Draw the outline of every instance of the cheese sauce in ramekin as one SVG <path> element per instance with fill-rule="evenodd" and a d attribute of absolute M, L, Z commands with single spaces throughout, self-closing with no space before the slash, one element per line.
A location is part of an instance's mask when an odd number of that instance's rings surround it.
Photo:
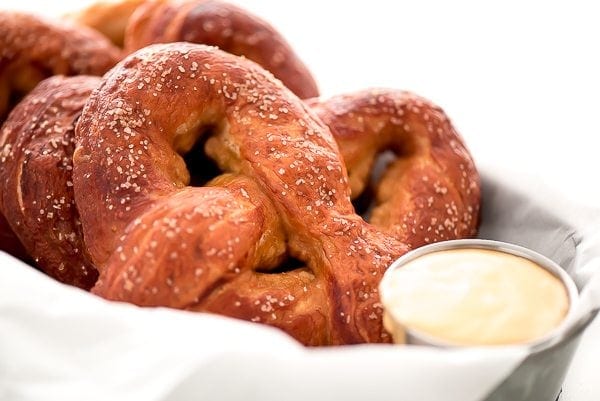
<path fill-rule="evenodd" d="M 396 343 L 415 343 L 445 346 L 473 346 L 522 344 L 536 342 L 546 337 L 564 321 L 577 295 L 577 289 L 568 275 L 557 265 L 548 259 L 527 249 L 509 244 L 482 240 L 459 240 L 439 243 L 420 248 L 398 259 L 385 274 L 380 286 L 381 296 L 385 311 L 384 324 Z"/>

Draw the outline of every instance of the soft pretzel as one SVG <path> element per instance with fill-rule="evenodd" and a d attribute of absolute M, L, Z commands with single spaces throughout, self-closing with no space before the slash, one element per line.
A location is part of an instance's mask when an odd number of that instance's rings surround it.
<path fill-rule="evenodd" d="M 11 107 L 23 96 L 35 87 L 38 82 L 52 75 L 77 75 L 81 74 L 102 75 L 119 60 L 122 53 L 105 38 L 94 30 L 85 27 L 45 20 L 35 16 L 18 12 L 0 11 L 0 121 L 4 119 Z"/>
<path fill-rule="evenodd" d="M 272 73 L 279 79 L 293 92 L 301 98 L 310 98 L 318 95 L 318 89 L 309 71 L 282 36 L 267 22 L 234 5 L 215 0 L 178 0 L 156 1 L 150 0 L 141 5 L 133 14 L 128 24 L 125 36 L 125 50 L 131 52 L 150 44 L 183 41 L 216 46 L 225 51 L 237 55 L 242 55 L 256 62 Z"/>
<path fill-rule="evenodd" d="M 96 282 L 98 275 L 96 269 L 91 265 L 83 239 L 77 209 L 74 202 L 72 176 L 72 156 L 74 148 L 74 128 L 85 102 L 94 88 L 100 85 L 100 77 L 82 76 L 68 78 L 57 76 L 43 81 L 15 108 L 4 125 L 0 137 L 0 153 L 2 157 L 0 172 L 0 205 L 22 243 L 38 266 L 49 275 L 63 282 L 88 289 Z"/>
<path fill-rule="evenodd" d="M 10 110 L 22 97 L 36 86 L 39 81 L 51 75 L 60 74 L 72 75 L 79 74 L 101 75 L 118 61 L 121 52 L 109 43 L 106 39 L 91 29 L 47 21 L 31 15 L 16 12 L 0 11 L 0 126 Z M 4 219 L 0 214 L 0 249 L 25 260 L 25 251 Z"/>
<path fill-rule="evenodd" d="M 411 93 L 381 89 L 334 97 L 324 102 L 314 99 L 308 101 L 323 122 L 329 127 L 337 142 L 347 168 L 353 200 L 357 198 L 367 189 L 376 157 L 386 151 L 393 151 L 398 158 L 388 165 L 374 189 L 375 206 L 370 210 L 369 222 L 383 229 L 410 247 L 415 248 L 431 242 L 475 236 L 477 230 L 480 198 L 479 178 L 471 157 L 462 140 L 443 111 L 427 100 Z"/>
<path fill-rule="evenodd" d="M 365 222 L 353 211 L 345 167 L 329 129 L 302 103 L 257 65 L 205 46 L 180 43 L 150 46 L 130 56 L 106 76 L 106 81 L 90 98 L 77 125 L 73 181 L 88 252 L 101 274 L 93 292 L 109 299 L 219 313 L 279 327 L 307 345 L 389 341 L 382 327 L 377 285 L 389 263 L 407 250 L 408 246 Z M 224 172 L 205 187 L 189 187 L 190 175 L 182 158 L 209 128 L 214 129 L 204 148 Z M 462 175 L 451 158 L 444 166 L 436 166 L 444 154 L 421 158 L 423 176 L 441 178 L 441 173 Z M 442 115 L 430 115 L 444 132 L 454 139 L 454 131 Z M 282 262 L 290 256 L 304 262 L 290 271 L 278 271 Z M 388 93 L 389 99 L 403 100 L 396 111 L 422 99 Z M 437 197 L 456 192 L 435 193 L 435 188 L 422 187 Z M 421 123 L 416 116 L 406 120 L 415 128 Z M 470 190 L 478 195 L 476 175 L 468 177 L 476 183 Z M 423 107 L 423 115 L 438 110 Z M 476 225 L 476 209 L 469 223 Z M 405 202 L 396 204 L 416 211 Z"/>
<path fill-rule="evenodd" d="M 77 23 L 85 25 L 98 31 L 108 38 L 116 46 L 123 47 L 125 31 L 127 25 L 130 17 L 140 4 L 147 0 L 108 0 L 95 3 L 84 9 L 77 12 L 68 14 L 66 18 L 73 20 Z"/>
<path fill-rule="evenodd" d="M 234 5 L 216 0 L 117 0 L 99 2 L 71 16 L 75 21 L 98 30 L 119 46 L 124 46 L 127 54 L 150 44 L 183 41 L 216 46 L 227 52 L 248 58 L 258 63 L 271 72 L 301 98 L 310 98 L 318 95 L 317 86 L 309 71 L 282 36 L 267 22 Z"/>

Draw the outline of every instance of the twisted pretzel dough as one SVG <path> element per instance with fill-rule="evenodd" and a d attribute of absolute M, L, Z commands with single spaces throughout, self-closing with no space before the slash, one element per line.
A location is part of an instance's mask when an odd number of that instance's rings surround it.
<path fill-rule="evenodd" d="M 98 275 L 96 269 L 91 265 L 83 239 L 77 210 L 74 201 L 72 177 L 72 156 L 74 148 L 74 126 L 89 95 L 101 82 L 100 77 L 82 76 L 68 78 L 57 76 L 43 81 L 15 108 L 3 127 L 0 137 L 0 148 L 2 152 L 2 168 L 0 172 L 0 206 L 12 224 L 21 241 L 38 266 L 49 275 L 63 282 L 88 289 L 96 282 Z"/>
<path fill-rule="evenodd" d="M 293 92 L 301 98 L 310 98 L 318 95 L 317 86 L 309 71 L 282 36 L 267 22 L 236 6 L 215 0 L 191 0 L 180 1 L 173 0 L 169 1 L 148 1 L 140 6 L 131 17 L 125 35 L 125 50 L 131 52 L 153 43 L 165 43 L 183 41 L 216 46 L 225 51 L 237 55 L 242 55 L 256 62 L 272 73 L 279 79 Z"/>
<path fill-rule="evenodd" d="M 68 75 L 83 74 L 101 75 L 116 63 L 120 56 L 120 51 L 99 34 L 90 29 L 71 26 L 67 24 L 59 24 L 26 14 L 15 12 L 0 11 L 0 126 L 12 107 L 41 80 L 51 75 L 62 74 Z M 0 215 L 0 249 L 26 260 L 25 252 L 3 216 Z"/>
<path fill-rule="evenodd" d="M 389 341 L 383 329 L 376 286 L 389 263 L 408 249 L 404 244 L 368 224 L 353 212 L 344 164 L 328 129 L 297 99 L 255 64 L 207 47 L 188 44 L 154 45 L 131 55 L 107 75 L 107 80 L 90 98 L 76 128 L 78 145 L 74 157 L 74 181 L 76 198 L 90 256 L 100 271 L 100 279 L 92 291 L 109 299 L 219 313 L 278 326 L 307 345 Z M 210 126 L 215 131 L 204 147 L 225 173 L 203 187 L 187 187 L 190 178 L 182 157 Z M 452 160 L 440 166 L 434 165 L 448 153 L 434 149 L 429 157 L 420 157 L 421 169 L 407 170 L 409 177 L 418 172 L 440 180 L 444 174 L 462 178 Z M 456 135 L 440 112 L 423 103 L 423 115 L 430 115 L 444 132 L 439 138 Z M 290 255 L 306 265 L 287 272 L 273 271 Z M 477 176 L 466 153 L 470 175 L 464 185 L 478 198 Z M 396 111 L 423 100 L 389 93 L 389 99 L 401 101 Z M 417 128 L 426 117 L 415 112 L 406 122 Z M 468 228 L 464 232 L 472 233 L 477 222 L 474 206 Z M 458 191 L 448 190 L 441 199 L 452 200 Z M 460 142 L 452 152 L 464 152 Z"/>
<path fill-rule="evenodd" d="M 387 166 L 374 190 L 375 206 L 371 211 L 369 222 L 380 227 L 411 248 L 415 248 L 431 242 L 475 236 L 477 230 L 480 196 L 478 173 L 462 140 L 443 111 L 425 99 L 410 93 L 381 89 L 334 97 L 324 102 L 314 99 L 308 101 L 320 118 L 331 130 L 341 151 L 349 176 L 349 182 L 353 198 L 359 197 L 367 187 L 376 157 L 386 150 L 393 151 L 398 158 Z"/>

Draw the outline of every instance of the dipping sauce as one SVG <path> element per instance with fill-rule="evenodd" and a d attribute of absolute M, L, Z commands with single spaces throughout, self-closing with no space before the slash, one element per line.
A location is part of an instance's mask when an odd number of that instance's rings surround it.
<path fill-rule="evenodd" d="M 385 309 L 384 324 L 397 343 L 405 342 L 405 329 L 424 334 L 445 344 L 454 345 L 494 345 L 526 343 L 540 338 L 559 325 L 567 314 L 570 304 L 567 289 L 560 279 L 547 270 L 526 258 L 497 250 L 460 248 L 436 251 L 419 256 L 390 272 L 382 290 L 382 300 Z"/>

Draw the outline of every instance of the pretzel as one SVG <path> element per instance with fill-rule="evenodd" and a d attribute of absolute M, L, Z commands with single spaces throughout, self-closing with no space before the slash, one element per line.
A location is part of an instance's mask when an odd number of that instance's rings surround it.
<path fill-rule="evenodd" d="M 472 159 L 462 140 L 443 111 L 427 100 L 411 93 L 381 89 L 334 97 L 324 102 L 315 99 L 307 100 L 319 117 L 330 129 L 338 144 L 348 172 L 352 198 L 356 199 L 367 189 L 374 163 L 379 155 L 387 151 L 393 151 L 398 158 L 389 163 L 374 189 L 375 204 L 370 211 L 369 221 L 412 248 L 439 241 L 474 236 L 477 231 L 480 199 L 479 178 Z"/>
<path fill-rule="evenodd" d="M 69 15 L 68 18 L 93 28 L 102 33 L 118 46 L 124 46 L 127 54 L 150 44 L 183 41 L 216 46 L 225 51 L 251 59 L 270 71 L 301 98 L 310 98 L 318 95 L 317 86 L 309 71 L 282 36 L 267 22 L 236 6 L 215 0 L 117 0 L 99 2 L 77 13 Z"/>
<path fill-rule="evenodd" d="M 0 11 L 0 126 L 11 108 L 41 80 L 51 75 L 60 74 L 72 75 L 77 74 L 101 75 L 117 62 L 121 52 L 100 35 L 90 29 L 47 21 L 31 15 L 16 12 Z M 26 260 L 25 251 L 0 213 L 0 249 Z"/>
<path fill-rule="evenodd" d="M 22 243 L 39 267 L 48 274 L 62 282 L 88 289 L 94 284 L 98 276 L 96 269 L 91 265 L 83 239 L 77 210 L 74 202 L 72 178 L 72 155 L 74 147 L 74 124 L 79 117 L 84 104 L 93 89 L 99 85 L 100 77 L 82 76 L 68 78 L 57 76 L 48 79 L 39 84 L 13 111 L 3 127 L 0 142 L 2 165 L 0 172 L 0 206 L 11 222 Z"/>
<path fill-rule="evenodd" d="M 66 15 L 66 18 L 74 21 L 80 24 L 90 27 L 106 36 L 116 46 L 123 47 L 125 31 L 129 19 L 139 5 L 146 0 L 110 0 L 108 1 L 100 1 L 80 11 L 72 13 Z"/>
<path fill-rule="evenodd" d="M 242 55 L 258 63 L 272 73 L 300 98 L 308 98 L 318 96 L 318 89 L 309 71 L 282 36 L 267 22 L 236 6 L 215 0 L 188 0 L 180 1 L 173 0 L 169 1 L 147 1 L 136 10 L 129 21 L 125 35 L 125 48 L 128 53 L 150 44 L 183 41 L 216 46 L 223 50 L 236 55 Z"/>
<path fill-rule="evenodd" d="M 91 29 L 42 19 L 32 15 L 16 12 L 0 11 L 0 121 L 4 119 L 7 113 L 20 98 L 34 88 L 39 81 L 52 75 L 78 75 L 82 74 L 95 75 L 102 75 L 118 61 L 121 55 L 120 51 L 101 35 Z"/>
<path fill-rule="evenodd" d="M 132 54 L 108 74 L 103 85 L 90 98 L 76 127 L 77 147 L 73 157 L 75 197 L 89 254 L 101 276 L 92 291 L 106 298 L 148 306 L 160 305 L 190 310 L 213 312 L 279 327 L 303 343 L 313 345 L 390 341 L 383 329 L 377 287 L 382 274 L 393 260 L 409 249 L 407 245 L 371 225 L 353 212 L 345 165 L 328 128 L 298 99 L 256 64 L 201 45 L 177 43 L 151 46 Z M 205 143 L 206 152 L 224 172 L 202 187 L 189 187 L 190 175 L 181 156 L 190 150 L 211 127 L 212 133 Z M 422 173 L 441 179 L 441 174 L 462 175 L 450 159 L 445 168 L 433 165 L 439 160 L 424 157 Z M 439 121 L 445 137 L 455 135 L 448 122 L 428 106 L 421 113 Z M 397 110 L 410 105 L 413 98 L 389 94 L 390 98 L 406 101 Z M 297 266 L 280 267 L 290 256 L 302 262 Z M 421 125 L 416 113 L 406 121 L 414 127 Z M 470 223 L 476 224 L 475 208 Z M 469 190 L 478 194 L 478 183 L 473 188 Z"/>

